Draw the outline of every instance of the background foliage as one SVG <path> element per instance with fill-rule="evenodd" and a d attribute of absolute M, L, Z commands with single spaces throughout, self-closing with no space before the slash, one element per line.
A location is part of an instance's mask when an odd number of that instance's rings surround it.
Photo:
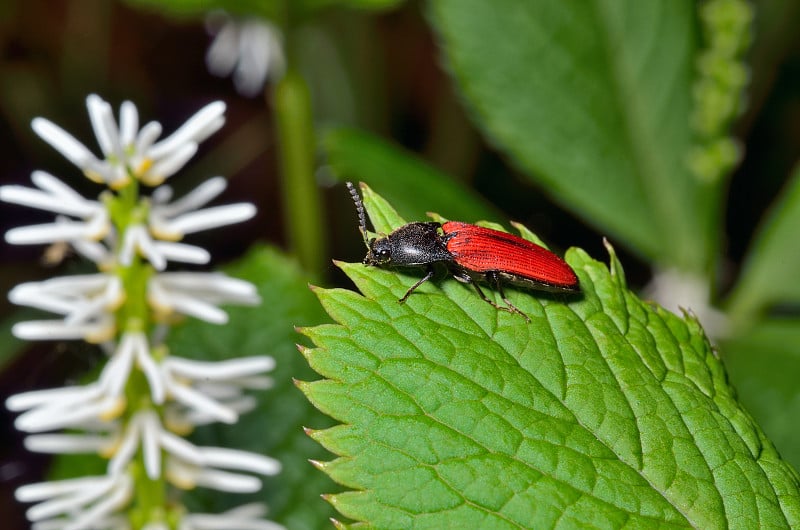
<path fill-rule="evenodd" d="M 212 174 L 225 174 L 232 182 L 223 203 L 249 199 L 259 206 L 259 216 L 244 229 L 200 242 L 222 263 L 242 256 L 253 243 L 267 243 L 271 249 L 248 253 L 237 270 L 277 297 L 262 310 L 237 310 L 241 330 L 201 330 L 193 323 L 175 334 L 175 347 L 216 355 L 244 350 L 278 356 L 277 386 L 262 397 L 266 410 L 250 415 L 234 436 L 236 444 L 282 455 L 288 470 L 270 484 L 266 494 L 279 519 L 293 528 L 327 527 L 330 509 L 316 493 L 341 491 L 303 459 L 331 459 L 301 433 L 301 425 L 320 429 L 329 425 L 288 382 L 288 378 L 314 379 L 293 343 L 307 341 L 290 327 L 319 324 L 325 317 L 304 284 L 353 285 L 329 260 L 359 261 L 363 252 L 347 191 L 333 183 L 346 179 L 367 181 L 408 219 L 422 219 L 427 210 L 464 221 L 518 219 L 558 250 L 577 245 L 595 259 L 603 259 L 602 235 L 611 238 L 632 289 L 643 289 L 654 270 L 675 269 L 702 279 L 711 293 L 711 303 L 729 319 L 729 332 L 713 338 L 741 401 L 787 461 L 800 467 L 800 441 L 793 426 L 798 412 L 800 257 L 797 240 L 800 211 L 800 176 L 796 172 L 800 48 L 794 27 L 800 8 L 795 0 L 755 3 L 752 27 L 737 1 L 709 2 L 723 7 L 710 14 L 693 1 L 456 1 L 317 0 L 240 2 L 238 13 L 267 17 L 283 28 L 290 69 L 309 89 L 314 135 L 306 141 L 318 186 L 287 200 L 293 179 L 281 170 L 282 145 L 274 124 L 293 117 L 273 95 L 279 85 L 267 85 L 264 100 L 238 97 L 229 80 L 210 77 L 202 61 L 209 39 L 201 25 L 204 12 L 230 3 L 201 0 L 87 2 L 13 1 L 0 5 L 0 135 L 0 179 L 21 183 L 38 167 L 67 178 L 71 169 L 29 131 L 30 118 L 43 114 L 87 141 L 91 135 L 82 100 L 92 91 L 111 101 L 134 100 L 145 118 L 158 118 L 168 130 L 208 100 L 223 99 L 229 106 L 227 126 L 173 184 L 179 191 Z M 0 388 L 9 393 L 82 377 L 98 355 L 70 344 L 23 346 L 3 339 Z M 21 451 L 5 415 L 3 458 L 14 471 L 1 485 L 5 490 L 40 477 L 49 464 Z M 3 288 L 53 273 L 35 265 L 42 250 L 2 245 Z M 343 267 L 363 291 L 372 277 L 407 286 L 411 277 L 373 271 L 363 279 L 354 268 Z M 35 221 L 37 213 L 2 208 L 2 229 Z M 22 527 L 19 508 L 0 493 L 0 510 Z M 4 324 L 24 318 L 4 305 Z M 69 257 L 57 267 L 78 272 L 81 265 Z M 275 246 L 299 257 L 302 267 L 276 253 Z M 197 503 L 224 505 L 226 500 L 197 497 Z M 741 146 L 741 163 L 734 164 L 734 137 Z M 93 192 L 91 183 L 72 181 L 81 191 Z M 461 292 L 443 281 L 448 296 Z"/>

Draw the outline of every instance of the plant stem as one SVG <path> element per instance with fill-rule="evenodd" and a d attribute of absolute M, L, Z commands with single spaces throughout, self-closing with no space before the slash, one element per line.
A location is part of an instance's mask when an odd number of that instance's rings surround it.
<path fill-rule="evenodd" d="M 321 200 L 314 174 L 315 142 L 309 90 L 303 77 L 290 69 L 275 87 L 273 100 L 278 134 L 285 223 L 289 245 L 306 271 L 317 277 L 322 274 L 325 243 L 323 238 Z"/>

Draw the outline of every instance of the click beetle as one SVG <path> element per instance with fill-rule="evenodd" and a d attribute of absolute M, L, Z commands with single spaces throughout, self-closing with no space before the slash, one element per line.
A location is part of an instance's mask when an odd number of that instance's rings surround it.
<path fill-rule="evenodd" d="M 386 236 L 368 239 L 365 210 L 362 199 L 351 182 L 347 186 L 357 209 L 361 234 L 367 249 L 367 254 L 363 261 L 364 265 L 394 267 L 424 267 L 427 274 L 408 289 L 399 302 L 404 302 L 416 288 L 433 277 L 436 264 L 443 264 L 457 281 L 473 285 L 482 299 L 497 309 L 519 314 L 528 320 L 530 319 L 511 303 L 503 291 L 502 282 L 527 288 L 552 292 L 573 293 L 580 292 L 579 280 L 570 266 L 558 256 L 543 247 L 511 234 L 462 222 L 414 222 L 401 226 Z M 489 299 L 478 285 L 478 281 L 485 282 L 498 291 L 507 306 L 502 306 Z"/>

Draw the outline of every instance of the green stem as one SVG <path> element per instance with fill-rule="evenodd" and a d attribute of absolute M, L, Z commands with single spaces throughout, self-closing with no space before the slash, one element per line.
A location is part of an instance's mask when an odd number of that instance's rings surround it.
<path fill-rule="evenodd" d="M 317 277 L 321 276 L 325 251 L 320 193 L 315 180 L 315 141 L 309 89 L 301 74 L 290 70 L 274 88 L 274 109 L 278 135 L 285 223 L 289 245 L 306 271 Z"/>
<path fill-rule="evenodd" d="M 119 342 L 126 333 L 142 333 L 149 336 L 153 322 L 152 312 L 147 301 L 147 285 L 155 271 L 147 261 L 135 255 L 130 265 L 117 264 L 113 272 L 122 280 L 125 299 L 117 311 L 116 318 L 118 324 L 117 337 Z M 168 497 L 166 481 L 162 472 L 153 480 L 147 474 L 141 447 L 127 469 L 133 480 L 133 497 L 128 514 L 132 529 L 139 529 L 154 521 L 164 521 L 166 517 Z M 118 190 L 116 194 L 108 194 L 104 199 L 110 212 L 112 222 L 119 236 L 120 245 L 125 237 L 125 233 L 131 226 L 144 223 L 150 204 L 140 196 L 138 183 L 133 179 L 128 185 Z M 133 369 L 125 389 L 126 409 L 121 419 L 126 428 L 137 413 L 152 410 L 163 420 L 163 409 L 152 402 L 149 382 L 141 370 Z"/>
<path fill-rule="evenodd" d="M 167 485 L 162 471 L 157 479 L 152 479 L 147 475 L 143 453 L 140 448 L 128 469 L 133 479 L 133 499 L 129 513 L 132 528 L 139 529 L 151 522 L 164 520 L 168 509 Z M 126 414 L 126 421 L 130 420 L 136 413 L 151 409 L 155 410 L 161 419 L 162 413 L 159 407 L 155 407 L 149 398 L 150 390 L 149 384 L 142 372 L 134 370 L 126 388 L 126 396 L 128 400 L 128 410 Z"/>

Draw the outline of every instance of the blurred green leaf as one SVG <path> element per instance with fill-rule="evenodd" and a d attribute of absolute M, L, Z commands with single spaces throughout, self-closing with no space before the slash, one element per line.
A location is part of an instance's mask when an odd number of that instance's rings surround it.
<path fill-rule="evenodd" d="M 706 271 L 712 259 L 716 225 L 711 194 L 693 179 L 685 167 L 690 140 L 689 118 L 694 49 L 694 2 L 687 0 L 639 0 L 554 2 L 547 0 L 435 0 L 430 3 L 433 22 L 438 31 L 448 64 L 477 122 L 496 145 L 565 206 L 654 261 L 698 272 Z"/>
<path fill-rule="evenodd" d="M 742 402 L 753 415 L 776 446 L 784 458 L 796 467 L 800 466 L 800 432 L 797 428 L 797 419 L 800 415 L 800 387 L 797 382 L 800 371 L 800 319 L 795 318 L 766 320 L 751 328 L 745 333 L 723 344 L 724 360 Z"/>
<path fill-rule="evenodd" d="M 399 209 L 411 218 L 419 220 L 423 219 L 430 205 L 436 204 L 440 214 L 447 218 L 463 220 L 490 219 L 503 218 L 502 214 L 492 207 L 487 202 L 451 177 L 437 170 L 409 152 L 401 148 L 368 133 L 348 128 L 338 128 L 328 131 L 323 140 L 328 162 L 335 176 L 340 180 L 362 181 L 384 190 L 387 197 L 397 204 Z"/>
<path fill-rule="evenodd" d="M 138 7 L 160 12 L 165 15 L 183 17 L 191 17 L 202 16 L 211 11 L 218 10 L 224 10 L 234 14 L 246 16 L 247 15 L 262 16 L 275 19 L 283 13 L 283 1 L 273 0 L 238 0 L 234 2 L 223 0 L 124 0 L 129 4 Z"/>
<path fill-rule="evenodd" d="M 305 5 L 307 10 L 319 9 L 335 5 L 354 9 L 365 10 L 381 10 L 393 8 L 404 2 L 404 0 L 301 0 Z"/>
<path fill-rule="evenodd" d="M 735 321 L 743 323 L 753 319 L 756 313 L 771 304 L 787 303 L 796 305 L 800 304 L 800 246 L 798 242 L 800 235 L 800 168 L 798 168 L 786 188 L 781 194 L 755 237 L 747 256 L 740 279 L 729 301 L 730 312 Z"/>
<path fill-rule="evenodd" d="M 329 420 L 313 409 L 293 385 L 292 378 L 308 378 L 311 373 L 295 345 L 302 337 L 294 332 L 293 326 L 317 322 L 326 318 L 307 286 L 307 279 L 294 262 L 273 249 L 263 247 L 252 250 L 241 262 L 225 270 L 232 276 L 257 284 L 262 301 L 260 308 L 226 307 L 231 321 L 222 327 L 193 320 L 175 330 L 168 342 L 171 352 L 176 355 L 207 360 L 218 360 L 247 355 L 272 355 L 277 361 L 276 369 L 270 374 L 275 383 L 273 388 L 259 394 L 257 409 L 246 414 L 234 425 L 212 425 L 198 430 L 192 440 L 199 444 L 231 447 L 262 453 L 279 459 L 284 466 L 280 475 L 264 479 L 265 487 L 257 497 L 269 505 L 269 518 L 293 529 L 330 528 L 331 508 L 318 496 L 334 487 L 328 478 L 313 471 L 307 459 L 324 457 L 325 453 L 301 429 L 306 425 L 330 424 Z M 245 496 L 199 489 L 190 493 L 190 506 L 203 511 L 216 512 L 248 502 Z"/>
<path fill-rule="evenodd" d="M 611 270 L 575 248 L 566 257 L 580 277 L 583 295 L 571 298 L 518 291 L 506 293 L 532 320 L 498 311 L 479 299 L 471 288 L 451 279 L 423 284 L 403 305 L 396 302 L 418 276 L 352 264 L 340 264 L 362 294 L 343 289 L 316 289 L 317 296 L 336 323 L 303 329 L 317 347 L 303 351 L 312 367 L 326 379 L 300 385 L 311 401 L 342 424 L 312 433 L 313 438 L 340 457 L 317 466 L 351 491 L 327 497 L 342 514 L 376 528 L 547 528 L 551 527 L 790 528 L 800 524 L 800 480 L 737 402 L 723 368 L 695 319 L 681 318 L 637 298 L 626 287 L 621 267 L 611 247 Z M 364 200 L 376 224 L 399 219 L 390 206 L 367 189 Z"/>
<path fill-rule="evenodd" d="M 338 6 L 363 10 L 382 10 L 392 8 L 400 4 L 404 0 L 237 0 L 233 2 L 226 0 L 125 0 L 129 4 L 162 12 L 167 15 L 178 16 L 194 16 L 201 15 L 214 10 L 224 10 L 230 13 L 243 16 L 260 16 L 276 20 L 282 20 L 287 11 L 291 12 L 293 17 L 306 17 L 323 8 Z"/>

